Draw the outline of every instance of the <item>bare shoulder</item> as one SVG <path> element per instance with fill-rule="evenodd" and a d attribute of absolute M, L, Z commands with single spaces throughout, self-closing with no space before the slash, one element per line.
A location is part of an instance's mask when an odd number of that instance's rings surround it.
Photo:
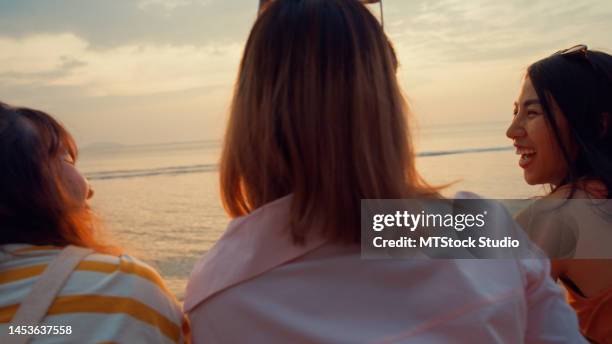
<path fill-rule="evenodd" d="M 544 197 L 544 199 L 567 199 L 571 197 L 573 199 L 583 199 L 602 198 L 606 198 L 607 192 L 608 194 L 605 184 L 597 180 L 585 180 L 573 185 L 564 185 L 556 189 L 555 191 Z"/>

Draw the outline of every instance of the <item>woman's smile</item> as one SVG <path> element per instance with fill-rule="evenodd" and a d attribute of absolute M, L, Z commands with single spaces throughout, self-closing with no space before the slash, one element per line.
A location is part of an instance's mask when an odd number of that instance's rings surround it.
<path fill-rule="evenodd" d="M 519 166 L 524 169 L 526 169 L 531 163 L 534 159 L 536 154 L 536 150 L 530 147 L 521 145 L 515 143 L 514 145 L 516 149 L 516 154 L 521 156 L 520 157 L 519 162 Z"/>

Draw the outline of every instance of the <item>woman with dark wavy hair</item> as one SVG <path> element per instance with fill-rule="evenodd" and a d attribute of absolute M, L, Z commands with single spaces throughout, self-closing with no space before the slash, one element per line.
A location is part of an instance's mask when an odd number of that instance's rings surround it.
<path fill-rule="evenodd" d="M 558 52 L 534 63 L 528 67 L 514 112 L 514 118 L 506 134 L 513 140 L 525 180 L 529 184 L 548 184 L 551 188 L 549 193 L 534 205 L 521 213 L 518 219 L 531 236 L 553 259 L 551 276 L 562 281 L 568 292 L 570 303 L 577 312 L 582 331 L 588 338 L 598 343 L 612 343 L 612 233 L 612 112 L 612 56 L 606 53 L 589 49 L 583 44 Z"/>
<path fill-rule="evenodd" d="M 100 224 L 86 202 L 94 194 L 85 178 L 76 170 L 77 148 L 72 137 L 60 123 L 44 112 L 28 108 L 8 106 L 0 101 L 0 343 L 26 342 L 30 338 L 38 340 L 59 340 L 73 342 L 149 342 L 154 343 L 183 342 L 187 336 L 188 326 L 173 295 L 171 295 L 158 274 L 144 263 L 122 253 L 121 249 L 103 242 Z"/>
<path fill-rule="evenodd" d="M 221 192 L 226 211 L 233 219 L 223 236 L 194 268 L 187 289 L 185 305 L 194 329 L 194 341 L 198 343 L 475 343 L 581 343 L 576 318 L 548 275 L 547 260 L 514 261 L 442 260 L 361 260 L 360 204 L 363 199 L 419 198 L 425 200 L 440 200 L 438 189 L 428 185 L 415 168 L 415 155 L 407 122 L 408 108 L 396 78 L 397 57 L 380 24 L 361 2 L 350 0 L 279 0 L 270 2 L 260 13 L 247 41 L 237 79 L 220 168 Z"/>

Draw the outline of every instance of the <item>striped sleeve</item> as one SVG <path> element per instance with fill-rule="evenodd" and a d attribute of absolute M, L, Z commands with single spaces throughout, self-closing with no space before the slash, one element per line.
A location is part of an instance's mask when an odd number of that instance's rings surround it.
<path fill-rule="evenodd" d="M 71 326 L 71 334 L 62 336 L 38 336 L 34 339 L 42 339 L 46 342 L 129 342 L 165 343 L 181 343 L 189 341 L 189 325 L 174 296 L 169 292 L 159 274 L 143 262 L 129 256 L 118 257 L 100 254 L 92 254 L 80 263 L 70 277 L 49 309 L 46 317 L 40 325 L 51 326 Z M 0 327 L 4 331 L 8 331 L 8 326 L 22 324 L 11 324 L 10 320 L 38 277 L 57 253 L 58 249 L 32 246 L 18 249 L 14 259 L 0 263 Z"/>

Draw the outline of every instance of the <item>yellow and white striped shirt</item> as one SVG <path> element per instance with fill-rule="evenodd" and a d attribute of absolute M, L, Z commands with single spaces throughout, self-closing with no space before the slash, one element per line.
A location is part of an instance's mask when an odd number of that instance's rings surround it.
<path fill-rule="evenodd" d="M 189 341 L 189 325 L 175 298 L 169 291 L 156 271 L 137 259 L 124 255 L 118 257 L 104 254 L 95 253 L 88 256 L 75 269 L 50 307 L 45 318 L 39 325 L 46 326 L 70 326 L 72 334 L 56 335 L 36 335 L 32 342 L 57 343 L 102 343 L 106 342 L 127 343 L 180 343 Z M 36 246 L 25 244 L 0 245 L 0 330 L 7 334 L 11 326 L 26 325 L 9 323 L 22 301 L 27 296 L 38 277 L 62 249 L 51 246 Z"/>

